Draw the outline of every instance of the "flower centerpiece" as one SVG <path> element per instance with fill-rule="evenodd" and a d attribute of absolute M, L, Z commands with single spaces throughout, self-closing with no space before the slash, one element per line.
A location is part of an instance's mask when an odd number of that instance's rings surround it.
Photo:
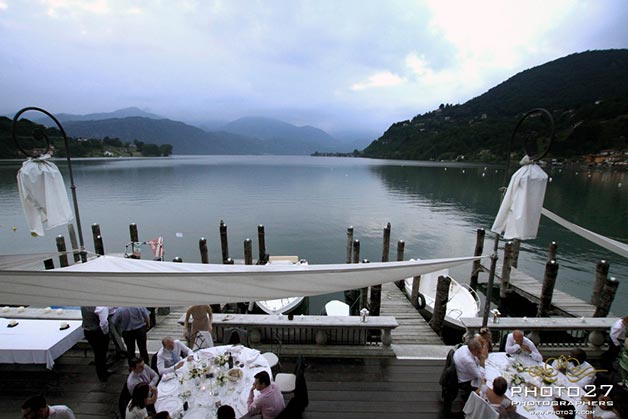
<path fill-rule="evenodd" d="M 525 384 L 525 379 L 521 376 L 517 374 L 515 374 L 512 379 L 512 380 L 511 384 L 519 386 Z"/>
<path fill-rule="evenodd" d="M 224 374 L 220 374 L 217 378 L 217 382 L 220 386 L 224 386 L 228 381 L 228 376 Z"/>
<path fill-rule="evenodd" d="M 516 362 L 514 366 L 517 372 L 524 372 L 526 371 L 526 367 L 524 367 L 522 363 L 518 362 Z"/>
<path fill-rule="evenodd" d="M 220 355 L 214 358 L 214 363 L 217 365 L 222 367 L 228 363 L 228 355 L 224 354 L 225 355 Z"/>

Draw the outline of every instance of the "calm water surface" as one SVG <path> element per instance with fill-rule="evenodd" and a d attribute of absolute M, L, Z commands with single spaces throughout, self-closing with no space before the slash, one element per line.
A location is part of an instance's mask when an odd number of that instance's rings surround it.
<path fill-rule="evenodd" d="M 503 168 L 479 165 L 338 158 L 255 156 L 184 156 L 158 159 L 126 159 L 72 160 L 85 239 L 88 249 L 93 250 L 90 225 L 100 223 L 106 253 L 121 253 L 129 239 L 128 224 L 137 223 L 141 240 L 164 236 L 167 259 L 178 256 L 189 262 L 200 261 L 198 239 L 207 238 L 211 263 L 220 260 L 219 225 L 221 219 L 228 225 L 230 256 L 235 259 L 243 259 L 243 240 L 253 239 L 253 253 L 257 256 L 257 224 L 265 225 L 267 251 L 272 255 L 298 255 L 313 263 L 341 263 L 345 261 L 346 227 L 354 225 L 354 237 L 361 241 L 361 258 L 377 261 L 381 259 L 382 230 L 389 221 L 392 226 L 391 260 L 396 257 L 396 241 L 405 240 L 405 257 L 435 258 L 473 255 L 476 228 L 489 229 L 499 206 L 499 189 L 504 177 Z M 553 169 L 545 200 L 546 208 L 583 227 L 624 242 L 628 241 L 628 175 L 620 172 Z M 625 283 L 628 279 L 628 261 L 582 239 L 542 217 L 539 238 L 523 243 L 519 267 L 538 278 L 542 278 L 548 242 L 555 241 L 559 244 L 559 273 L 556 287 L 584 299 L 589 299 L 597 259 L 610 261 L 610 274 Z M 15 175 L 22 162 L 0 161 L 0 253 L 5 254 L 30 253 L 55 250 L 55 235 L 67 233 L 65 228 L 52 229 L 43 238 L 30 238 L 18 197 Z M 613 308 L 614 313 L 627 314 L 628 287 L 627 283 L 620 286 Z M 468 282 L 471 266 L 464 266 L 451 271 L 460 282 Z M 310 303 L 311 313 L 319 311 L 324 299 L 313 299 Z M 68 181 L 65 162 L 58 160 L 58 164 Z"/>

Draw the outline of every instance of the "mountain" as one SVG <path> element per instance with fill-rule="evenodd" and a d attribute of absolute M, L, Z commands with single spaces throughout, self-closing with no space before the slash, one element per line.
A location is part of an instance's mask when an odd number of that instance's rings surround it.
<path fill-rule="evenodd" d="M 262 117 L 244 117 L 224 125 L 221 129 L 224 131 L 249 137 L 257 138 L 267 144 L 269 148 L 275 150 L 275 152 L 282 150 L 287 154 L 309 154 L 315 151 L 339 151 L 342 145 L 334 138 L 323 130 L 310 126 L 303 126 L 299 127 L 280 120 Z"/>
<path fill-rule="evenodd" d="M 103 113 L 94 113 L 82 115 L 70 114 L 63 113 L 55 114 L 55 117 L 62 123 L 69 121 L 83 121 L 102 120 L 116 118 L 137 117 L 141 117 L 153 119 L 162 119 L 163 117 L 142 110 L 136 107 L 128 107 L 111 112 Z M 53 126 L 54 124 L 48 117 L 44 116 L 42 117 L 33 119 L 33 121 L 47 126 Z"/>
<path fill-rule="evenodd" d="M 127 117 L 88 121 L 69 121 L 63 123 L 65 130 L 69 136 L 88 138 L 103 138 L 107 136 L 131 142 L 135 140 L 157 144 L 173 144 L 173 154 L 185 155 L 190 154 L 261 154 L 266 152 L 266 146 L 258 140 L 226 132 L 207 132 L 195 127 L 180 122 L 167 119 L 153 119 L 142 117 Z"/>
<path fill-rule="evenodd" d="M 367 157 L 407 159 L 450 159 L 463 154 L 467 159 L 482 160 L 497 160 L 505 157 L 510 137 L 520 117 L 532 108 L 545 108 L 552 113 L 556 126 L 556 138 L 550 150 L 550 157 L 575 157 L 609 148 L 628 149 L 628 49 L 615 50 L 589 51 L 570 55 L 521 72 L 479 96 L 461 105 L 441 104 L 438 109 L 392 125 L 380 138 L 370 144 L 362 153 Z M 516 144 L 513 152 L 519 151 Z"/>

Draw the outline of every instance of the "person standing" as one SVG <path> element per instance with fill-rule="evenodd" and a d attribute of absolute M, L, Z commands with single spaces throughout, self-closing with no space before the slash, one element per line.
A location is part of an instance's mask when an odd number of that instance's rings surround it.
<path fill-rule="evenodd" d="M 200 331 L 208 331 L 211 337 L 212 327 L 213 313 L 210 305 L 193 305 L 188 308 L 186 312 L 184 324 L 184 333 L 188 342 L 188 346 L 193 348 L 197 333 Z M 190 317 L 194 318 L 190 325 Z"/>
<path fill-rule="evenodd" d="M 149 313 L 145 307 L 119 307 L 112 318 L 112 323 L 122 331 L 122 336 L 126 346 L 128 359 L 136 357 L 135 351 L 136 343 L 141 357 L 147 365 L 149 362 L 149 357 L 147 349 L 147 337 L 146 333 L 150 324 Z"/>
<path fill-rule="evenodd" d="M 109 311 L 107 307 L 81 306 L 82 320 L 82 325 L 85 337 L 92 348 L 94 352 L 94 360 L 97 374 L 100 381 L 104 382 L 112 372 L 108 371 L 106 363 L 109 344 L 109 332 L 108 313 Z"/>
<path fill-rule="evenodd" d="M 467 345 L 462 346 L 454 352 L 453 359 L 457 374 L 459 386 L 463 400 L 465 403 L 471 392 L 480 387 L 486 375 L 485 369 L 481 365 L 480 359 L 482 355 L 482 344 L 479 339 L 474 337 L 470 339 Z"/>
<path fill-rule="evenodd" d="M 23 403 L 21 410 L 21 414 L 24 419 L 43 419 L 47 418 L 54 419 L 75 419 L 75 416 L 72 410 L 68 407 L 64 405 L 54 405 L 52 406 L 48 405 L 46 400 L 43 396 L 39 395 L 30 398 Z"/>
<path fill-rule="evenodd" d="M 255 380 L 249 394 L 247 402 L 248 414 L 251 416 L 261 413 L 262 419 L 273 419 L 282 412 L 285 407 L 285 402 L 280 389 L 275 383 L 271 383 L 269 374 L 265 371 L 261 371 L 254 376 Z M 254 398 L 254 390 L 259 392 L 258 396 Z"/>

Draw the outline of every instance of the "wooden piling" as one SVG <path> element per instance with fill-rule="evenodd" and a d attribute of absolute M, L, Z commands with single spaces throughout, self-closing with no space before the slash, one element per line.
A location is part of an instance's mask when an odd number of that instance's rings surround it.
<path fill-rule="evenodd" d="M 56 238 L 56 243 L 58 252 L 60 253 L 59 258 L 60 265 L 61 267 L 65 267 L 69 265 L 68 258 L 66 251 L 66 247 L 65 240 L 63 236 L 64 235 L 58 235 Z"/>
<path fill-rule="evenodd" d="M 205 264 L 209 264 L 208 250 L 206 237 L 205 239 L 204 237 L 199 240 L 199 249 L 201 257 L 201 263 Z"/>
<path fill-rule="evenodd" d="M 266 252 L 265 235 L 265 230 L 264 226 L 260 224 L 258 227 L 258 241 L 259 253 L 258 260 L 257 264 L 262 265 L 267 263 L 269 256 Z"/>
<path fill-rule="evenodd" d="M 593 305 L 597 307 L 599 304 L 600 296 L 608 277 L 608 273 L 610 267 L 608 262 L 604 260 L 601 260 L 596 263 L 596 267 L 594 285 L 590 302 Z"/>
<path fill-rule="evenodd" d="M 244 260 L 246 265 L 252 265 L 253 263 L 252 250 L 252 242 L 250 238 L 248 238 L 244 240 Z"/>
<path fill-rule="evenodd" d="M 46 259 L 43 261 L 45 270 L 50 270 L 55 268 L 53 259 L 51 258 L 47 259 Z"/>
<path fill-rule="evenodd" d="M 541 291 L 540 301 L 537 313 L 537 317 L 547 317 L 551 306 L 552 297 L 557 276 L 559 267 L 555 260 L 550 260 L 546 265 L 545 273 Z"/>
<path fill-rule="evenodd" d="M 557 247 L 558 247 L 557 243 L 553 241 L 549 245 L 548 252 L 548 256 L 547 261 L 556 260 L 557 251 Z"/>
<path fill-rule="evenodd" d="M 403 261 L 404 259 L 404 255 L 405 243 L 402 239 L 397 242 L 397 252 L 396 261 Z M 401 290 L 403 291 L 405 287 L 404 280 L 397 280 L 399 281 L 395 281 L 395 285 Z"/>
<path fill-rule="evenodd" d="M 607 279 L 599 298 L 599 302 L 594 313 L 593 317 L 607 317 L 610 311 L 610 308 L 615 297 L 619 283 L 619 281 L 615 277 L 611 277 Z"/>
<path fill-rule="evenodd" d="M 105 255 L 103 240 L 100 232 L 100 228 L 99 224 L 94 223 L 91 227 L 95 250 L 95 253 L 99 255 Z"/>
<path fill-rule="evenodd" d="M 483 252 L 484 243 L 485 235 L 485 229 L 481 228 L 476 231 L 476 243 L 474 252 L 474 256 L 481 256 Z M 470 285 L 474 290 L 477 289 L 479 273 L 481 272 L 481 260 L 478 259 L 473 262 L 472 268 L 472 272 L 470 280 Z"/>
<path fill-rule="evenodd" d="M 222 261 L 225 265 L 228 262 L 226 262 L 229 258 L 228 242 L 227 231 L 227 225 L 223 222 L 225 221 L 221 220 L 219 229 L 220 231 L 220 236 L 222 255 Z"/>
<path fill-rule="evenodd" d="M 360 241 L 357 239 L 353 241 L 353 263 L 360 263 Z"/>
<path fill-rule="evenodd" d="M 424 308 L 425 307 L 420 307 L 419 300 L 418 302 L 419 294 L 419 290 L 420 286 L 421 276 L 417 276 L 413 277 L 412 285 L 410 297 L 410 301 L 415 308 L 418 309 Z M 405 283 L 404 286 L 405 288 Z"/>
<path fill-rule="evenodd" d="M 447 302 L 449 298 L 449 290 L 451 282 L 451 278 L 448 276 L 439 276 L 438 280 L 436 297 L 434 305 L 433 315 L 429 323 L 430 326 L 440 337 L 444 323 L 444 319 L 446 314 Z"/>
<path fill-rule="evenodd" d="M 511 266 L 512 258 L 513 246 L 513 242 L 510 241 L 505 244 L 504 251 L 504 259 L 502 267 L 502 272 L 500 290 L 500 304 L 506 299 L 510 285 Z"/>
<path fill-rule="evenodd" d="M 375 316 L 379 316 L 380 312 L 381 302 L 381 297 L 382 285 L 378 284 L 371 287 L 370 298 L 370 302 L 369 304 L 371 315 Z M 389 262 L 390 246 L 391 224 L 387 222 L 387 225 L 384 229 L 383 233 L 383 237 L 382 262 Z"/>
<path fill-rule="evenodd" d="M 510 264 L 512 267 L 517 268 L 518 266 L 518 261 L 520 250 L 521 240 L 519 239 L 514 239 L 513 242 L 512 256 L 512 260 Z"/>
<path fill-rule="evenodd" d="M 382 256 L 381 261 L 384 262 L 388 262 L 389 260 L 390 247 L 391 225 L 390 223 L 387 223 L 387 225 L 384 229 L 383 234 L 383 243 Z"/>
<path fill-rule="evenodd" d="M 368 296 L 369 292 L 369 287 L 365 287 L 360 289 L 360 307 L 363 308 L 369 308 L 368 306 L 369 300 Z M 364 263 L 369 263 L 369 259 L 365 259 L 361 262 Z"/>
<path fill-rule="evenodd" d="M 353 239 L 353 235 L 354 231 L 353 226 L 349 226 L 347 229 L 347 236 L 346 257 L 346 263 L 352 263 L 352 257 Z"/>
<path fill-rule="evenodd" d="M 77 241 L 77 237 L 75 231 L 74 226 L 72 223 L 68 223 L 68 231 L 71 245 L 73 250 L 75 250 L 73 253 L 74 263 L 78 262 L 81 260 L 81 256 L 79 250 L 78 252 L 79 247 Z"/>
<path fill-rule="evenodd" d="M 136 243 L 139 242 L 139 238 L 137 225 L 135 223 L 131 223 L 129 226 L 130 240 L 132 243 Z"/>

